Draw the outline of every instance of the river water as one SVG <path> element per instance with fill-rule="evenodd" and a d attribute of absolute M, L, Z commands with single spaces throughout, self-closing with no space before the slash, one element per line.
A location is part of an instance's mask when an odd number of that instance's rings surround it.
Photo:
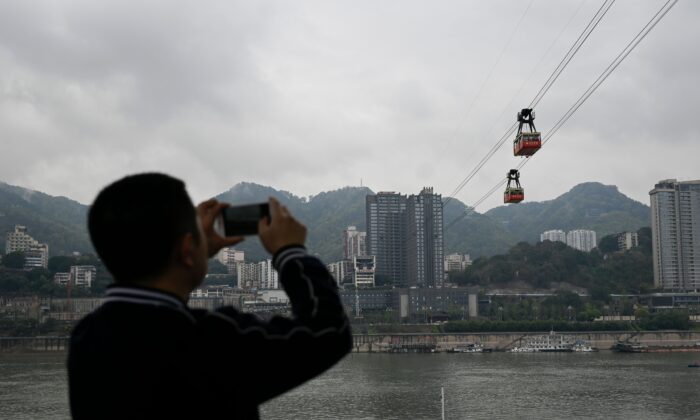
<path fill-rule="evenodd" d="M 324 375 L 262 406 L 261 417 L 267 419 L 440 419 L 440 387 L 445 389 L 447 419 L 590 419 L 700 419 L 700 369 L 687 367 L 689 362 L 700 358 L 700 354 L 623 354 L 602 352 L 589 354 L 352 354 Z M 65 353 L 0 354 L 0 419 L 68 419 L 66 374 L 64 368 Z"/>

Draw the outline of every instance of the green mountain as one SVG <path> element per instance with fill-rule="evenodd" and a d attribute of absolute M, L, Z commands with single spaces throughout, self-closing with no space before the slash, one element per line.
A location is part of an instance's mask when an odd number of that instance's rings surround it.
<path fill-rule="evenodd" d="M 64 197 L 55 197 L 39 192 L 7 184 L 0 182 L 0 235 L 3 252 L 5 234 L 14 230 L 14 225 L 22 225 L 27 226 L 29 234 L 40 242 L 49 244 L 49 252 L 51 256 L 58 255 L 68 255 L 75 251 L 82 252 L 92 252 L 92 247 L 90 243 L 86 229 L 86 217 L 88 207 L 77 202 Z"/>
<path fill-rule="evenodd" d="M 459 200 L 453 199 L 444 207 L 444 220 L 446 226 L 459 219 L 445 231 L 445 252 L 470 253 L 473 258 L 502 254 L 520 241 L 536 242 L 541 232 L 551 229 L 569 230 L 579 228 L 594 229 L 600 238 L 607 234 L 648 226 L 650 221 L 649 208 L 619 193 L 615 187 L 592 182 L 579 185 L 556 199 L 539 203 L 525 203 L 492 209 L 484 214 L 471 211 Z M 336 261 L 342 258 L 342 231 L 351 224 L 365 230 L 365 196 L 373 192 L 367 187 L 347 187 L 309 197 L 299 197 L 290 192 L 252 183 L 240 183 L 215 198 L 234 204 L 246 204 L 265 201 L 271 196 L 276 197 L 294 213 L 309 228 L 307 245 L 310 251 L 326 261 Z M 35 191 L 0 183 L 0 238 L 13 229 L 15 224 L 27 225 L 30 234 L 38 240 L 49 244 L 51 255 L 67 255 L 74 251 L 92 252 L 85 225 L 88 207 L 64 197 L 54 197 Z M 256 237 L 250 237 L 238 247 L 246 251 L 248 260 L 254 261 L 269 257 Z"/>
<path fill-rule="evenodd" d="M 219 200 L 238 205 L 267 201 L 268 197 L 273 196 L 290 209 L 293 214 L 308 227 L 307 244 L 309 251 L 317 255 L 327 262 L 340 260 L 343 256 L 342 233 L 347 226 L 356 226 L 362 231 L 365 227 L 365 196 L 373 193 L 370 189 L 363 187 L 347 187 L 332 191 L 324 192 L 310 198 L 300 197 L 286 191 L 279 191 L 269 187 L 251 183 L 239 183 L 226 192 L 215 197 Z M 269 257 L 256 237 L 248 237 L 245 242 L 236 247 L 246 252 L 246 260 L 257 260 Z"/>
<path fill-rule="evenodd" d="M 443 208 L 443 218 L 446 229 L 444 233 L 445 249 L 446 253 L 454 253 L 469 254 L 473 258 L 503 253 L 516 243 L 512 234 L 506 230 L 503 224 L 496 220 L 483 214 L 469 210 L 466 205 L 455 199 L 451 199 Z"/>
<path fill-rule="evenodd" d="M 595 299 L 607 300 L 610 293 L 638 293 L 653 288 L 651 228 L 645 227 L 638 230 L 639 246 L 627 251 L 617 251 L 615 248 L 604 254 L 595 249 L 589 253 L 576 250 L 560 242 L 545 241 L 534 245 L 522 242 L 514 246 L 506 253 L 488 258 L 478 258 L 467 271 L 453 275 L 451 280 L 464 285 L 478 285 L 484 287 L 505 286 L 514 282 L 524 283 L 533 288 L 549 288 L 552 282 L 569 284 L 587 289 Z M 604 243 L 611 239 L 616 243 L 616 237 L 607 236 L 602 239 Z"/>
<path fill-rule="evenodd" d="M 640 228 L 650 225 L 651 217 L 649 206 L 631 199 L 618 191 L 617 186 L 610 186 L 595 182 L 578 184 L 568 192 L 552 200 L 541 202 L 534 202 L 498 207 L 487 211 L 485 215 L 501 223 L 507 232 L 517 241 L 535 242 L 539 240 L 539 234 L 547 230 L 558 229 L 566 231 L 577 229 L 595 230 L 599 239 L 608 234 L 625 231 L 635 231 Z"/>

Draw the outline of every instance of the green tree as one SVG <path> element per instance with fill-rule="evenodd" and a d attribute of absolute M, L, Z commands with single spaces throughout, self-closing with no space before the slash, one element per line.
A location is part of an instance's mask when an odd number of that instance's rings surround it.
<path fill-rule="evenodd" d="M 72 265 L 76 265 L 76 258 L 69 256 L 55 256 L 48 259 L 48 267 L 49 271 L 53 273 L 62 272 L 69 272 Z"/>
<path fill-rule="evenodd" d="M 617 236 L 618 235 L 614 234 L 603 237 L 598 245 L 598 248 L 601 253 L 606 254 L 618 251 L 618 245 Z"/>
<path fill-rule="evenodd" d="M 2 259 L 2 263 L 5 267 L 15 269 L 23 269 L 25 262 L 25 255 L 21 252 L 13 252 L 5 255 Z"/>

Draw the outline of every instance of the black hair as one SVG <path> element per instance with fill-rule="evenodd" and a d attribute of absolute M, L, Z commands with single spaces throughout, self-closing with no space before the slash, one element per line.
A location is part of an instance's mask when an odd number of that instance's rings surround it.
<path fill-rule="evenodd" d="M 104 188 L 98 195 L 89 211 L 88 218 L 88 228 L 92 242 L 98 255 L 118 283 L 138 282 L 163 274 L 171 262 L 180 239 L 187 233 L 191 233 L 199 239 L 195 209 L 182 181 L 164 174 L 154 173 L 145 173 L 125 177 Z"/>

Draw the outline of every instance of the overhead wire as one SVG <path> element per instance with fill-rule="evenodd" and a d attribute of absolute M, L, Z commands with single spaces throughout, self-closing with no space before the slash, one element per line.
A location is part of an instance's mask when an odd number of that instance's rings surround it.
<path fill-rule="evenodd" d="M 509 48 L 514 37 L 535 0 L 531 0 L 527 7 L 523 12 L 505 44 L 501 50 L 499 55 L 487 74 L 486 78 L 481 83 L 475 95 L 464 113 L 460 119 L 447 144 L 443 152 L 439 155 L 443 157 L 454 141 L 460 129 L 464 123 L 469 117 L 475 104 L 480 97 L 486 84 L 489 82 L 496 68 Z"/>
<path fill-rule="evenodd" d="M 529 107 L 531 108 L 538 104 L 556 81 L 567 66 L 615 2 L 617 0 L 604 0 L 603 4 L 599 8 L 559 63 L 552 72 L 531 102 Z M 465 187 L 510 137 L 516 129 L 518 124 L 514 122 L 489 150 L 486 154 L 452 192 L 443 203 L 443 208 Z"/>
<path fill-rule="evenodd" d="M 543 139 L 542 145 L 546 144 L 556 133 L 603 83 L 625 59 L 657 25 L 676 4 L 679 0 L 667 0 L 662 6 L 632 39 L 595 80 L 573 104 L 555 124 Z M 452 226 L 476 208 L 507 182 L 507 179 L 502 179 L 472 205 L 467 208 L 470 209 L 448 224 L 445 228 L 446 229 Z M 530 158 L 522 161 L 517 167 L 518 171 L 532 159 Z"/>

